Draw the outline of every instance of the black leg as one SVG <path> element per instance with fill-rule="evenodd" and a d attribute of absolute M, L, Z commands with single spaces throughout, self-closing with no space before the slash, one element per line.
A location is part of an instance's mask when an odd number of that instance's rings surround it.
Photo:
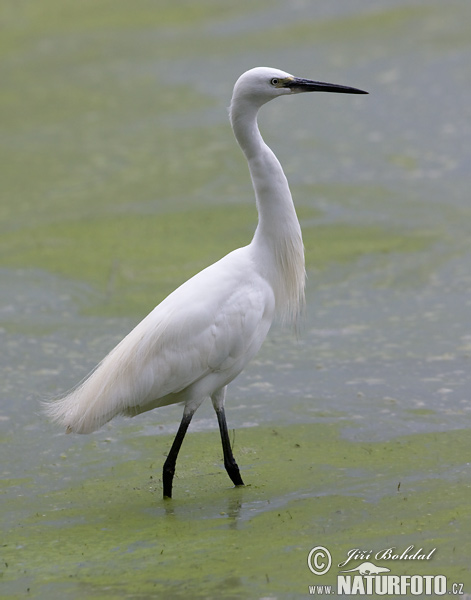
<path fill-rule="evenodd" d="M 163 498 L 172 498 L 172 486 L 176 462 L 179 451 L 191 420 L 194 413 L 193 412 L 189 414 L 184 414 L 178 430 L 173 443 L 163 467 Z"/>
<path fill-rule="evenodd" d="M 240 474 L 238 466 L 234 458 L 231 447 L 228 432 L 224 408 L 223 406 L 217 406 L 216 411 L 221 437 L 224 459 L 224 464 L 227 472 L 234 485 L 239 486 L 244 484 Z"/>

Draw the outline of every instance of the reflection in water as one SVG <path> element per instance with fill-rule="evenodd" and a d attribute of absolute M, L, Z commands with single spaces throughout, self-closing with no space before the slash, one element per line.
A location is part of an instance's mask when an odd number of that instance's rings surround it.
<path fill-rule="evenodd" d="M 218 507 L 213 504 L 203 507 L 199 506 L 198 500 L 194 498 L 187 500 L 183 505 L 180 500 L 166 499 L 159 501 L 160 507 L 156 514 L 157 517 L 161 516 L 163 512 L 167 518 L 174 519 L 178 519 L 183 522 L 189 518 L 206 519 L 216 519 L 231 529 L 237 529 L 240 523 L 242 510 L 244 509 L 244 515 L 247 515 L 247 511 L 243 501 L 244 486 L 240 486 L 235 488 L 230 488 L 230 492 L 223 500 L 224 505 Z M 195 511 L 195 502 L 198 507 Z M 248 517 L 244 516 L 244 521 Z"/>
<path fill-rule="evenodd" d="M 238 521 L 240 517 L 240 514 L 243 503 L 242 501 L 242 497 L 237 498 L 231 497 L 228 501 L 228 507 L 226 512 L 228 517 L 230 520 L 230 527 L 237 530 Z M 243 490 L 240 488 L 236 488 L 241 491 L 241 496 L 242 496 Z"/>

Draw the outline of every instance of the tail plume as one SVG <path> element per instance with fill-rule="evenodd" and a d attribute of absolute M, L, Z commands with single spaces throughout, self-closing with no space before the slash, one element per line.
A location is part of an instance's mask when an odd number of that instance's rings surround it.
<path fill-rule="evenodd" d="M 152 343 L 154 330 L 148 326 L 149 317 L 143 321 L 111 351 L 87 378 L 66 396 L 53 402 L 44 403 L 45 413 L 51 420 L 65 427 L 67 433 L 91 433 L 119 414 L 132 415 L 140 412 L 140 407 L 148 401 L 155 383 L 155 372 L 151 367 L 149 358 L 151 350 L 156 345 Z"/>

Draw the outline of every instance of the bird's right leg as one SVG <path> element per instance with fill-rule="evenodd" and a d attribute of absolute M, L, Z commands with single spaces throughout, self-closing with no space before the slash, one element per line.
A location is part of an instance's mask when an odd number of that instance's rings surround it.
<path fill-rule="evenodd" d="M 163 467 L 163 473 L 162 477 L 163 483 L 163 498 L 172 498 L 172 487 L 177 457 L 195 410 L 189 410 L 185 409 L 180 425 Z"/>
<path fill-rule="evenodd" d="M 226 387 L 224 387 L 212 396 L 212 402 L 217 416 L 223 450 L 224 462 L 225 467 L 228 474 L 235 486 L 243 486 L 244 484 L 240 474 L 239 468 L 233 455 L 229 437 L 224 407 Z"/>

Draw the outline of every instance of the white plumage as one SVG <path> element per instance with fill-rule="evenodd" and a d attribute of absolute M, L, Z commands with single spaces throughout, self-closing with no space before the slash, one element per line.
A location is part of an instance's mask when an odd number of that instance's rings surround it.
<path fill-rule="evenodd" d="M 157 407 L 180 402 L 198 407 L 205 398 L 231 381 L 257 352 L 270 327 L 273 318 L 275 303 L 272 289 L 263 277 L 252 271 L 251 247 L 249 246 L 233 252 L 187 281 L 164 300 L 110 352 L 85 382 L 63 399 L 50 404 L 47 409 L 51 417 L 67 427 L 69 432 L 90 433 L 118 414 L 135 415 Z"/>
<path fill-rule="evenodd" d="M 164 467 L 164 496 L 171 497 L 173 476 L 177 455 L 192 416 L 205 398 L 211 398 L 218 417 L 227 472 L 237 486 L 243 483 L 231 451 L 224 413 L 225 388 L 243 369 L 259 350 L 277 312 L 284 320 L 295 320 L 303 306 L 305 274 L 302 236 L 286 178 L 278 160 L 262 139 L 257 124 L 257 112 L 263 104 L 275 97 L 302 91 L 334 91 L 348 93 L 366 93 L 356 89 L 299 79 L 276 69 L 260 67 L 244 73 L 235 84 L 230 111 L 230 118 L 235 136 L 247 159 L 256 197 L 259 221 L 254 237 L 249 245 L 234 251 L 188 280 L 165 299 L 110 352 L 85 381 L 65 397 L 46 406 L 47 413 L 53 420 L 66 427 L 67 432 L 90 433 L 119 414 L 131 416 L 162 406 L 180 402 L 184 403 L 183 419 Z"/>

